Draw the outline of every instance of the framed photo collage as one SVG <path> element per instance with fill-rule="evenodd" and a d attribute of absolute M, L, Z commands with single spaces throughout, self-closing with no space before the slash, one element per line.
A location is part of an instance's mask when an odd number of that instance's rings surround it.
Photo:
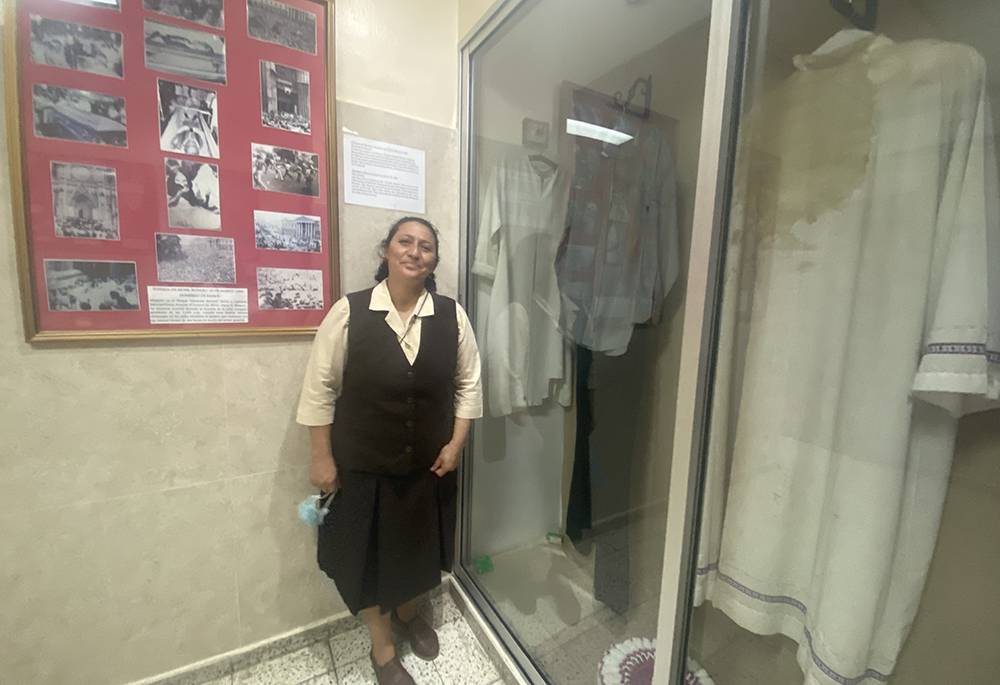
<path fill-rule="evenodd" d="M 26 336 L 29 341 L 242 335 L 293 335 L 313 332 L 338 294 L 335 116 L 333 73 L 333 3 L 329 0 L 15 0 L 6 9 L 6 59 L 16 63 L 16 81 L 7 83 L 11 176 Z"/>

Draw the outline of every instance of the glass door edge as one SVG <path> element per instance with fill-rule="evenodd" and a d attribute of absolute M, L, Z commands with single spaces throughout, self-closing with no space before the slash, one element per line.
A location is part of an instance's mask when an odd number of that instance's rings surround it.
<path fill-rule="evenodd" d="M 549 685 L 549 681 L 545 679 L 524 648 L 518 641 L 484 593 L 479 584 L 466 568 L 457 564 L 452 574 L 461 588 L 470 599 L 485 621 L 490 629 L 503 646 L 509 656 L 518 667 L 520 676 L 531 685 Z"/>
<path fill-rule="evenodd" d="M 685 676 L 688 617 L 700 494 L 703 443 L 707 430 L 707 408 L 718 279 L 721 260 L 721 237 L 724 231 L 731 164 L 735 145 L 734 124 L 738 107 L 745 53 L 746 15 L 749 0 L 712 0 L 709 45 L 690 257 L 689 258 L 673 451 L 657 633 L 658 646 L 653 685 L 682 685 Z"/>
<path fill-rule="evenodd" d="M 458 296 L 473 321 L 476 316 L 474 303 L 470 295 L 472 287 L 472 277 L 469 268 L 470 261 L 472 213 L 475 209 L 470 193 L 472 172 L 475 166 L 473 139 L 475 73 L 472 67 L 472 55 L 490 36 L 508 21 L 527 0 L 499 0 L 459 44 L 459 86 L 460 90 L 459 113 L 460 172 L 459 217 L 459 273 Z M 452 572 L 455 580 L 469 598 L 519 669 L 521 677 L 533 685 L 547 685 L 546 680 L 499 615 L 463 562 L 470 547 L 471 513 L 470 499 L 473 473 L 471 446 L 476 428 L 474 422 L 471 426 L 459 472 L 459 520 L 456 533 L 457 552 Z"/>

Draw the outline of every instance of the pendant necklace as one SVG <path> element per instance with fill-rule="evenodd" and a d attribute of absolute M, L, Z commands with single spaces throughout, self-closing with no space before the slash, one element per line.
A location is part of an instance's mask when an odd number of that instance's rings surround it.
<path fill-rule="evenodd" d="M 407 348 L 410 348 L 410 343 L 406 339 L 410 332 L 415 321 L 421 312 L 429 293 L 425 292 L 420 302 L 419 306 L 416 310 L 410 317 L 405 330 L 402 336 L 397 335 L 398 342 Z"/>

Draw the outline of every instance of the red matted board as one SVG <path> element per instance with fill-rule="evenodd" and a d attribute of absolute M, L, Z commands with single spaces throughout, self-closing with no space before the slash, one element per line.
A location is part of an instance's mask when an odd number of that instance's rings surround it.
<path fill-rule="evenodd" d="M 338 294 L 335 153 L 330 136 L 333 124 L 332 2 L 309 0 L 20 0 L 7 9 L 7 59 L 16 61 L 18 79 L 7 85 L 12 181 L 27 338 L 32 341 L 217 335 L 300 334 L 314 330 Z"/>

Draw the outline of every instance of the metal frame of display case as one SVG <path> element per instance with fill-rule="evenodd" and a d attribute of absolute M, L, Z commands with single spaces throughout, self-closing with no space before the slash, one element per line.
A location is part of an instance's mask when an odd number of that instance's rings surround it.
<path fill-rule="evenodd" d="M 743 77 L 746 66 L 750 0 L 712 0 L 708 56 L 694 212 L 693 231 L 687 283 L 672 468 L 658 624 L 659 657 L 654 674 L 654 685 L 679 685 L 684 681 L 698 513 L 703 479 L 703 449 L 706 441 L 715 331 L 714 323 L 722 264 L 722 243 L 727 217 Z M 474 142 L 478 84 L 474 63 L 476 53 L 509 22 L 513 22 L 542 0 L 499 0 L 460 43 L 461 69 L 460 134 L 461 141 L 460 268 L 465 277 L 460 283 L 460 298 L 474 309 L 469 297 L 471 286 L 471 231 L 475 223 L 476 209 L 471 182 L 476 163 Z M 548 682 L 512 629 L 494 607 L 476 578 L 467 569 L 470 553 L 472 459 L 464 459 L 461 474 L 461 502 L 456 577 L 522 671 L 523 676 L 532 683 Z"/>

